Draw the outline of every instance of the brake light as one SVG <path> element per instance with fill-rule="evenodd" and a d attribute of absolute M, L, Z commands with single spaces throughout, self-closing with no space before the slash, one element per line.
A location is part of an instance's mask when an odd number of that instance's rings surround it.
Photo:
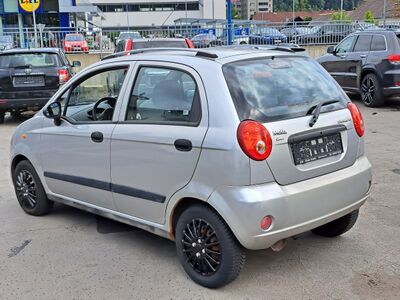
<path fill-rule="evenodd" d="M 68 70 L 64 69 L 60 69 L 59 71 L 58 69 L 59 83 L 61 85 L 65 83 L 69 80 L 69 75 Z"/>
<path fill-rule="evenodd" d="M 237 136 L 239 144 L 244 153 L 253 160 L 260 161 L 264 160 L 268 158 L 272 150 L 272 139 L 270 134 L 266 128 L 261 124 L 255 121 L 247 120 L 240 123 L 237 132 Z"/>
<path fill-rule="evenodd" d="M 362 137 L 365 133 L 365 127 L 362 115 L 360 111 L 357 106 L 353 103 L 349 103 L 348 106 L 347 106 L 351 113 L 355 129 L 359 137 Z"/>
<path fill-rule="evenodd" d="M 194 48 L 194 46 L 192 42 L 189 38 L 185 38 L 185 40 L 187 44 L 188 48 Z"/>
<path fill-rule="evenodd" d="M 387 58 L 390 63 L 396 64 L 400 64 L 400 54 L 391 54 L 390 56 L 389 54 Z"/>
<path fill-rule="evenodd" d="M 127 39 L 126 44 L 125 42 L 124 52 L 126 52 L 125 55 L 129 55 L 129 51 L 133 50 L 133 41 L 131 39 Z"/>

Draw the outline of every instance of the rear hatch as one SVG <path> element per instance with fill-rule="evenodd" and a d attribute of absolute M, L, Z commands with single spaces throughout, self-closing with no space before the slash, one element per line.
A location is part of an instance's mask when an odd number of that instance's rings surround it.
<path fill-rule="evenodd" d="M 38 52 L 18 52 L 16 53 L 4 53 L 0 55 L 0 92 L 29 92 L 32 99 L 34 94 L 40 94 L 44 91 L 58 89 L 59 85 L 59 70 L 63 68 L 57 53 Z"/>
<path fill-rule="evenodd" d="M 348 100 L 345 94 L 330 76 L 313 60 L 305 57 L 297 56 L 278 57 L 276 56 L 235 62 L 224 65 L 223 69 L 226 80 L 241 121 L 251 119 L 263 124 L 270 133 L 272 140 L 272 152 L 265 163 L 265 167 L 270 169 L 277 183 L 285 185 L 301 181 L 336 171 L 353 165 L 357 157 L 359 138 L 354 128 L 350 111 L 347 108 Z"/>

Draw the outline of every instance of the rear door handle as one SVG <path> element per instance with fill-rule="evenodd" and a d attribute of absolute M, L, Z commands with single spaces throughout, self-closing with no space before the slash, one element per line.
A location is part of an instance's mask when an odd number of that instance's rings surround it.
<path fill-rule="evenodd" d="M 175 148 L 179 151 L 186 152 L 188 152 L 192 150 L 192 142 L 190 140 L 184 139 L 177 139 L 174 143 Z"/>
<path fill-rule="evenodd" d="M 368 56 L 364 54 L 362 54 L 361 53 L 360 58 L 366 58 Z"/>
<path fill-rule="evenodd" d="M 344 59 L 348 56 L 345 55 L 341 55 L 339 57 L 342 59 Z"/>
<path fill-rule="evenodd" d="M 103 133 L 96 131 L 91 134 L 91 138 L 93 142 L 98 143 L 99 143 L 103 142 L 104 136 L 103 138 Z"/>

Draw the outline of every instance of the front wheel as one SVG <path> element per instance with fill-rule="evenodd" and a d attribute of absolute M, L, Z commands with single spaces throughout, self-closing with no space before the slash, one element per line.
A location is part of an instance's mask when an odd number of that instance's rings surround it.
<path fill-rule="evenodd" d="M 19 162 L 13 173 L 13 181 L 16 194 L 19 203 L 21 207 L 26 213 L 31 215 L 38 216 L 43 215 L 49 212 L 53 205 L 53 202 L 49 201 L 39 177 L 36 172 L 34 168 L 30 162 L 26 160 Z"/>
<path fill-rule="evenodd" d="M 358 209 L 342 217 L 331 222 L 316 228 L 311 231 L 315 234 L 326 237 L 336 237 L 343 234 L 348 231 L 353 227 L 357 220 L 359 212 L 359 210 Z"/>
<path fill-rule="evenodd" d="M 244 264 L 245 260 L 244 250 L 238 242 L 229 228 L 222 218 L 213 209 L 200 205 L 194 205 L 185 210 L 179 218 L 177 224 L 175 233 L 177 254 L 180 261 L 184 269 L 191 279 L 201 285 L 210 288 L 217 288 L 226 285 L 235 279 L 239 274 Z"/>

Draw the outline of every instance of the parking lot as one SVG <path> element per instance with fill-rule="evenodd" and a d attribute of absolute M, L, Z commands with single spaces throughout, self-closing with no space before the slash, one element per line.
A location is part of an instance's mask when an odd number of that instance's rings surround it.
<path fill-rule="evenodd" d="M 362 110 L 367 127 L 366 142 L 366 152 L 373 166 L 374 177 L 371 198 L 361 210 L 359 220 L 353 229 L 341 237 L 334 239 L 321 238 L 308 233 L 291 240 L 279 254 L 269 250 L 248 252 L 247 264 L 238 279 L 231 284 L 219 290 L 209 290 L 197 285 L 186 276 L 177 259 L 174 243 L 141 230 L 103 219 L 75 209 L 59 205 L 46 217 L 34 217 L 24 214 L 15 197 L 9 174 L 9 140 L 15 128 L 21 121 L 8 118 L 0 129 L 0 299 L 7 299 L 400 299 L 400 201 L 400 102 L 390 102 L 386 107 L 375 109 L 365 108 L 357 98 L 356 103 Z"/>

